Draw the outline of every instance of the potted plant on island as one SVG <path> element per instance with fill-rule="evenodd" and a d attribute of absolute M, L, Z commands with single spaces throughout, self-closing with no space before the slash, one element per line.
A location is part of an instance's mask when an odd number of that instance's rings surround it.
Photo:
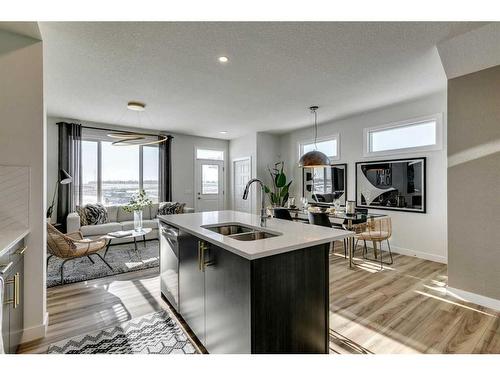
<path fill-rule="evenodd" d="M 292 182 L 292 181 L 287 182 L 286 176 L 284 172 L 284 161 L 280 161 L 282 162 L 275 163 L 272 169 L 268 166 L 268 170 L 272 180 L 273 184 L 271 188 L 264 186 L 265 191 L 269 196 L 272 207 L 284 207 L 287 202 L 289 198 L 289 188 Z"/>
<path fill-rule="evenodd" d="M 143 228 L 143 218 L 142 216 L 143 212 L 143 208 L 152 205 L 152 201 L 148 198 L 146 192 L 141 189 L 138 193 L 133 195 L 129 203 L 122 208 L 127 212 L 133 212 L 134 216 L 134 231 L 140 232 Z"/>

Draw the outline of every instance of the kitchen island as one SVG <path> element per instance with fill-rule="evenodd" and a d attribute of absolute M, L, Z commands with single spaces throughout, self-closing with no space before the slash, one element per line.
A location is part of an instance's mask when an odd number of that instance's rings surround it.
<path fill-rule="evenodd" d="M 159 216 L 161 229 L 161 249 L 160 266 L 162 293 L 182 317 L 209 353 L 328 353 L 329 309 L 329 273 L 328 254 L 330 243 L 352 236 L 352 232 L 271 218 L 265 227 L 260 227 L 260 216 L 234 211 L 215 211 L 198 213 Z"/>

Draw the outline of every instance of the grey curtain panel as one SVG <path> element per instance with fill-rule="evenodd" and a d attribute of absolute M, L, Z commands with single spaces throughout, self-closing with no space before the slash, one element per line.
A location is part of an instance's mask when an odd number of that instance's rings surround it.
<path fill-rule="evenodd" d="M 56 123 L 59 127 L 58 166 L 60 171 L 62 169 L 68 172 L 72 177 L 72 183 L 68 184 L 58 184 L 57 215 L 57 222 L 62 224 L 63 229 L 66 230 L 65 225 L 67 215 L 76 210 L 77 206 L 81 205 L 82 190 L 81 177 L 81 167 L 82 163 L 81 152 L 81 138 L 82 128 L 81 124 L 62 122 Z"/>
<path fill-rule="evenodd" d="M 159 143 L 159 198 L 160 202 L 170 202 L 172 199 L 172 172 L 171 151 L 171 147 L 173 136 L 168 135 L 166 141 Z"/>

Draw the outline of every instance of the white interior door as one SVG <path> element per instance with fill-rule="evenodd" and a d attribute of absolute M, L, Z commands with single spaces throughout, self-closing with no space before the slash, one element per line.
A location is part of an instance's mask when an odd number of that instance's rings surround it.
<path fill-rule="evenodd" d="M 220 160 L 196 160 L 195 185 L 195 208 L 197 212 L 211 211 L 224 210 L 224 161 Z"/>
<path fill-rule="evenodd" d="M 233 209 L 237 211 L 251 212 L 251 198 L 252 194 L 249 195 L 249 199 L 245 200 L 242 199 L 243 193 L 247 183 L 251 178 L 251 160 L 250 156 L 245 158 L 237 159 L 233 160 Z"/>

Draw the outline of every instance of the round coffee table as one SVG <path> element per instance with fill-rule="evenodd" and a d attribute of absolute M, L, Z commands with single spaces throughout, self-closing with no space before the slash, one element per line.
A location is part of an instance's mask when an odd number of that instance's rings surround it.
<path fill-rule="evenodd" d="M 146 246 L 146 235 L 150 233 L 152 230 L 152 228 L 144 228 L 140 231 L 132 230 L 130 234 L 122 237 L 115 237 L 108 234 L 104 236 L 100 237 L 103 239 L 107 239 L 108 241 L 104 255 L 104 259 L 105 258 L 110 246 L 113 239 L 133 239 L 134 243 L 134 248 L 137 254 L 138 253 L 137 240 L 138 236 L 143 238 L 144 246 Z"/>

